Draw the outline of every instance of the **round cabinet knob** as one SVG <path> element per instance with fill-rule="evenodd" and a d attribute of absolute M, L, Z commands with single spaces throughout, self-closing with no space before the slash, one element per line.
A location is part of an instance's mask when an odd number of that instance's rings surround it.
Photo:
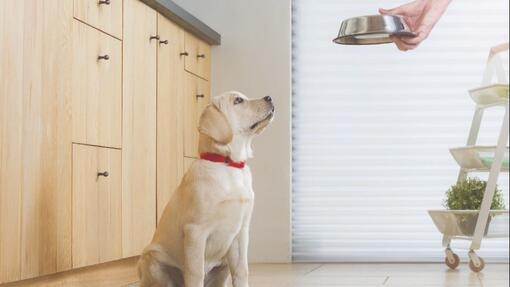
<path fill-rule="evenodd" d="M 102 55 L 98 56 L 98 60 L 109 60 L 109 55 L 105 54 L 107 55 Z"/>
<path fill-rule="evenodd" d="M 198 53 L 197 58 L 205 58 L 205 54 L 199 54 Z"/>
<path fill-rule="evenodd" d="M 196 98 L 203 98 L 206 96 L 203 94 L 198 94 L 197 93 Z"/>
<path fill-rule="evenodd" d="M 167 45 L 169 43 L 168 40 L 163 40 L 158 42 L 161 44 L 163 44 Z"/>
<path fill-rule="evenodd" d="M 98 4 L 99 5 L 104 5 L 102 4 L 106 5 L 110 5 L 111 4 L 110 0 L 101 0 L 103 1 L 99 1 Z"/>
<path fill-rule="evenodd" d="M 182 52 L 178 55 L 183 56 L 187 56 L 190 54 L 187 52 Z"/>
<path fill-rule="evenodd" d="M 158 35 L 152 35 L 154 36 L 150 36 L 150 40 L 155 40 L 153 39 L 158 40 L 160 39 L 160 36 Z"/>
<path fill-rule="evenodd" d="M 97 174 L 98 178 L 100 176 L 108 177 L 109 176 L 109 172 L 107 171 L 103 171 L 105 172 L 98 172 Z"/>

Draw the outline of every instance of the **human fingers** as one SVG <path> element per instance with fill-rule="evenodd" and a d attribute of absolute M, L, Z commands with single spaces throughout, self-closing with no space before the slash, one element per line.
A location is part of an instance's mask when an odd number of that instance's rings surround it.
<path fill-rule="evenodd" d="M 390 37 L 395 44 L 399 50 L 404 51 L 415 49 L 418 45 L 412 44 L 408 44 L 403 41 L 402 40 L 400 37 L 396 36 L 390 36 Z"/>
<path fill-rule="evenodd" d="M 419 45 L 422 41 L 426 39 L 427 35 L 425 32 L 421 31 L 419 32 L 417 32 L 415 37 L 413 37 L 401 36 L 397 37 L 400 41 L 408 45 Z"/>
<path fill-rule="evenodd" d="M 401 6 L 398 7 L 390 9 L 379 8 L 378 11 L 380 14 L 385 15 L 402 15 L 404 11 L 403 12 Z"/>

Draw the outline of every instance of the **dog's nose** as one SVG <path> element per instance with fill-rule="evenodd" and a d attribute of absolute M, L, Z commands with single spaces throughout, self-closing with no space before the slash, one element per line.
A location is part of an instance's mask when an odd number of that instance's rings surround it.
<path fill-rule="evenodd" d="M 264 100 L 267 102 L 272 102 L 272 98 L 270 96 L 266 96 L 265 98 L 264 96 Z"/>

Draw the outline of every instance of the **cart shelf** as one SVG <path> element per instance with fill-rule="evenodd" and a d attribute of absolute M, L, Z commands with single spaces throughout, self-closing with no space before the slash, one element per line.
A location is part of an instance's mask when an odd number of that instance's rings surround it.
<path fill-rule="evenodd" d="M 477 221 L 479 210 L 429 210 L 428 212 L 439 231 L 444 235 L 450 237 L 454 237 L 460 239 L 469 239 L 473 236 Z M 509 214 L 508 210 L 491 210 L 489 214 L 488 224 L 486 228 L 484 238 L 494 238 L 509 237 Z"/>
<path fill-rule="evenodd" d="M 496 146 L 468 146 L 464 147 L 451 148 L 450 152 L 457 162 L 463 169 L 471 171 L 489 171 L 491 167 L 496 149 Z M 505 156 L 502 163 L 501 170 L 503 172 L 509 172 L 509 151 L 508 146 L 506 150 Z"/>
<path fill-rule="evenodd" d="M 476 104 L 483 106 L 489 106 L 507 104 L 509 100 L 509 84 L 493 84 L 491 85 L 485 86 L 473 89 L 469 91 L 470 96 Z"/>

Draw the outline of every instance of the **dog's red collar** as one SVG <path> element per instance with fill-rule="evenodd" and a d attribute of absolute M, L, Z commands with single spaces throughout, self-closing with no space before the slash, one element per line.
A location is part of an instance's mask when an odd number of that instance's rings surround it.
<path fill-rule="evenodd" d="M 220 155 L 221 154 L 209 153 L 201 153 L 199 158 L 206 160 L 214 162 L 219 162 L 224 163 L 231 167 L 242 169 L 243 169 L 245 165 L 245 161 L 238 161 L 240 162 L 232 161 L 231 157 Z"/>

